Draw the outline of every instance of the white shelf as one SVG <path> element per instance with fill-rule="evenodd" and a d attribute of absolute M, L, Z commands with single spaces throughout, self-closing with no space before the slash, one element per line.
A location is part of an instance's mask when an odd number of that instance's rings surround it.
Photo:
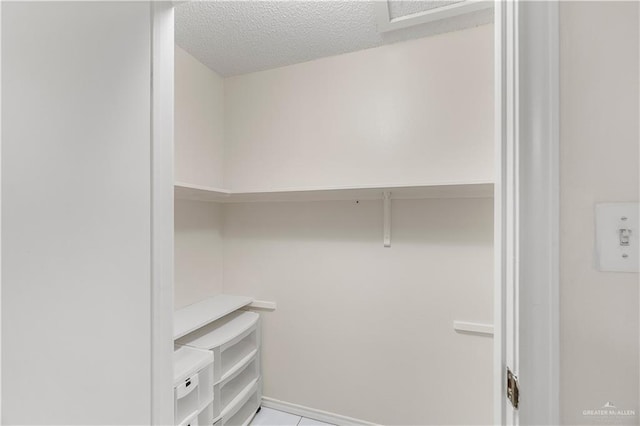
<path fill-rule="evenodd" d="M 333 187 L 286 188 L 271 190 L 237 191 L 180 183 L 174 185 L 175 199 L 181 199 L 230 203 L 259 202 L 317 201 L 350 200 L 382 200 L 384 191 L 390 191 L 393 199 L 457 198 L 493 198 L 493 183 L 486 181 L 475 181 L 473 182 L 441 182 L 429 184 L 401 185 L 373 185 Z"/>
<path fill-rule="evenodd" d="M 480 323 L 469 322 L 461 321 L 454 321 L 453 326 L 454 330 L 458 332 L 472 334 L 488 336 L 493 336 L 494 332 L 494 328 L 492 324 Z"/>
<path fill-rule="evenodd" d="M 219 347 L 239 336 L 258 322 L 259 318 L 259 314 L 247 311 L 239 311 L 232 313 L 216 323 L 201 328 L 189 338 L 182 339 L 178 339 L 177 343 L 199 348 L 208 349 Z M 245 305 L 251 303 L 251 299 L 249 299 Z"/>
<path fill-rule="evenodd" d="M 248 297 L 228 295 L 219 295 L 185 307 L 174 312 L 174 341 L 239 309 L 252 303 L 252 299 Z"/>
<path fill-rule="evenodd" d="M 198 185 L 176 182 L 174 185 L 174 197 L 178 199 L 204 201 L 223 201 L 230 196 L 230 191 L 223 189 Z"/>
<path fill-rule="evenodd" d="M 180 347 L 174 351 L 173 360 L 174 377 L 173 378 L 175 386 L 193 375 L 206 366 L 213 363 L 213 354 L 209 351 L 202 350 L 188 347 Z"/>

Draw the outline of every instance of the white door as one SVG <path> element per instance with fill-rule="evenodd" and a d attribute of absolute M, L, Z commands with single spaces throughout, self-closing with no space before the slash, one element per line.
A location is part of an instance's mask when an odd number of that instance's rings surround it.
<path fill-rule="evenodd" d="M 496 248 L 495 349 L 495 423 L 511 425 L 524 424 L 558 424 L 558 367 L 559 363 L 558 312 L 558 18 L 558 2 L 512 1 L 498 1 L 495 8 L 496 58 L 496 153 L 495 244 Z M 513 374 L 512 386 L 508 386 L 508 372 Z"/>

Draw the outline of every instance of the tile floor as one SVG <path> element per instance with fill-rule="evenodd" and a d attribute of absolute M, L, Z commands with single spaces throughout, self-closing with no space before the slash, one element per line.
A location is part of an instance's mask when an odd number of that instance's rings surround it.
<path fill-rule="evenodd" d="M 261 411 L 257 413 L 251 423 L 252 426 L 332 426 L 330 424 L 307 418 L 276 410 L 264 407 L 262 407 Z"/>

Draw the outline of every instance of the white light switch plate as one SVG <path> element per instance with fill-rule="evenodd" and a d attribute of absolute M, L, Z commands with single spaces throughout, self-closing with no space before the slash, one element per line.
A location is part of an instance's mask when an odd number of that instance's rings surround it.
<path fill-rule="evenodd" d="M 596 252 L 598 269 L 602 271 L 621 272 L 638 272 L 640 264 L 640 254 L 639 203 L 604 203 L 596 205 Z M 626 229 L 630 231 L 628 235 L 628 245 L 621 244 L 621 229 Z"/>

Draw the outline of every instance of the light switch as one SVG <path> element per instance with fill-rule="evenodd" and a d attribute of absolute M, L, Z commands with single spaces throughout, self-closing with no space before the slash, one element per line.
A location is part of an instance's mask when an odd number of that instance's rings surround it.
<path fill-rule="evenodd" d="M 602 271 L 623 272 L 638 272 L 640 264 L 640 254 L 639 203 L 604 203 L 596 205 L 596 252 L 598 269 Z"/>

